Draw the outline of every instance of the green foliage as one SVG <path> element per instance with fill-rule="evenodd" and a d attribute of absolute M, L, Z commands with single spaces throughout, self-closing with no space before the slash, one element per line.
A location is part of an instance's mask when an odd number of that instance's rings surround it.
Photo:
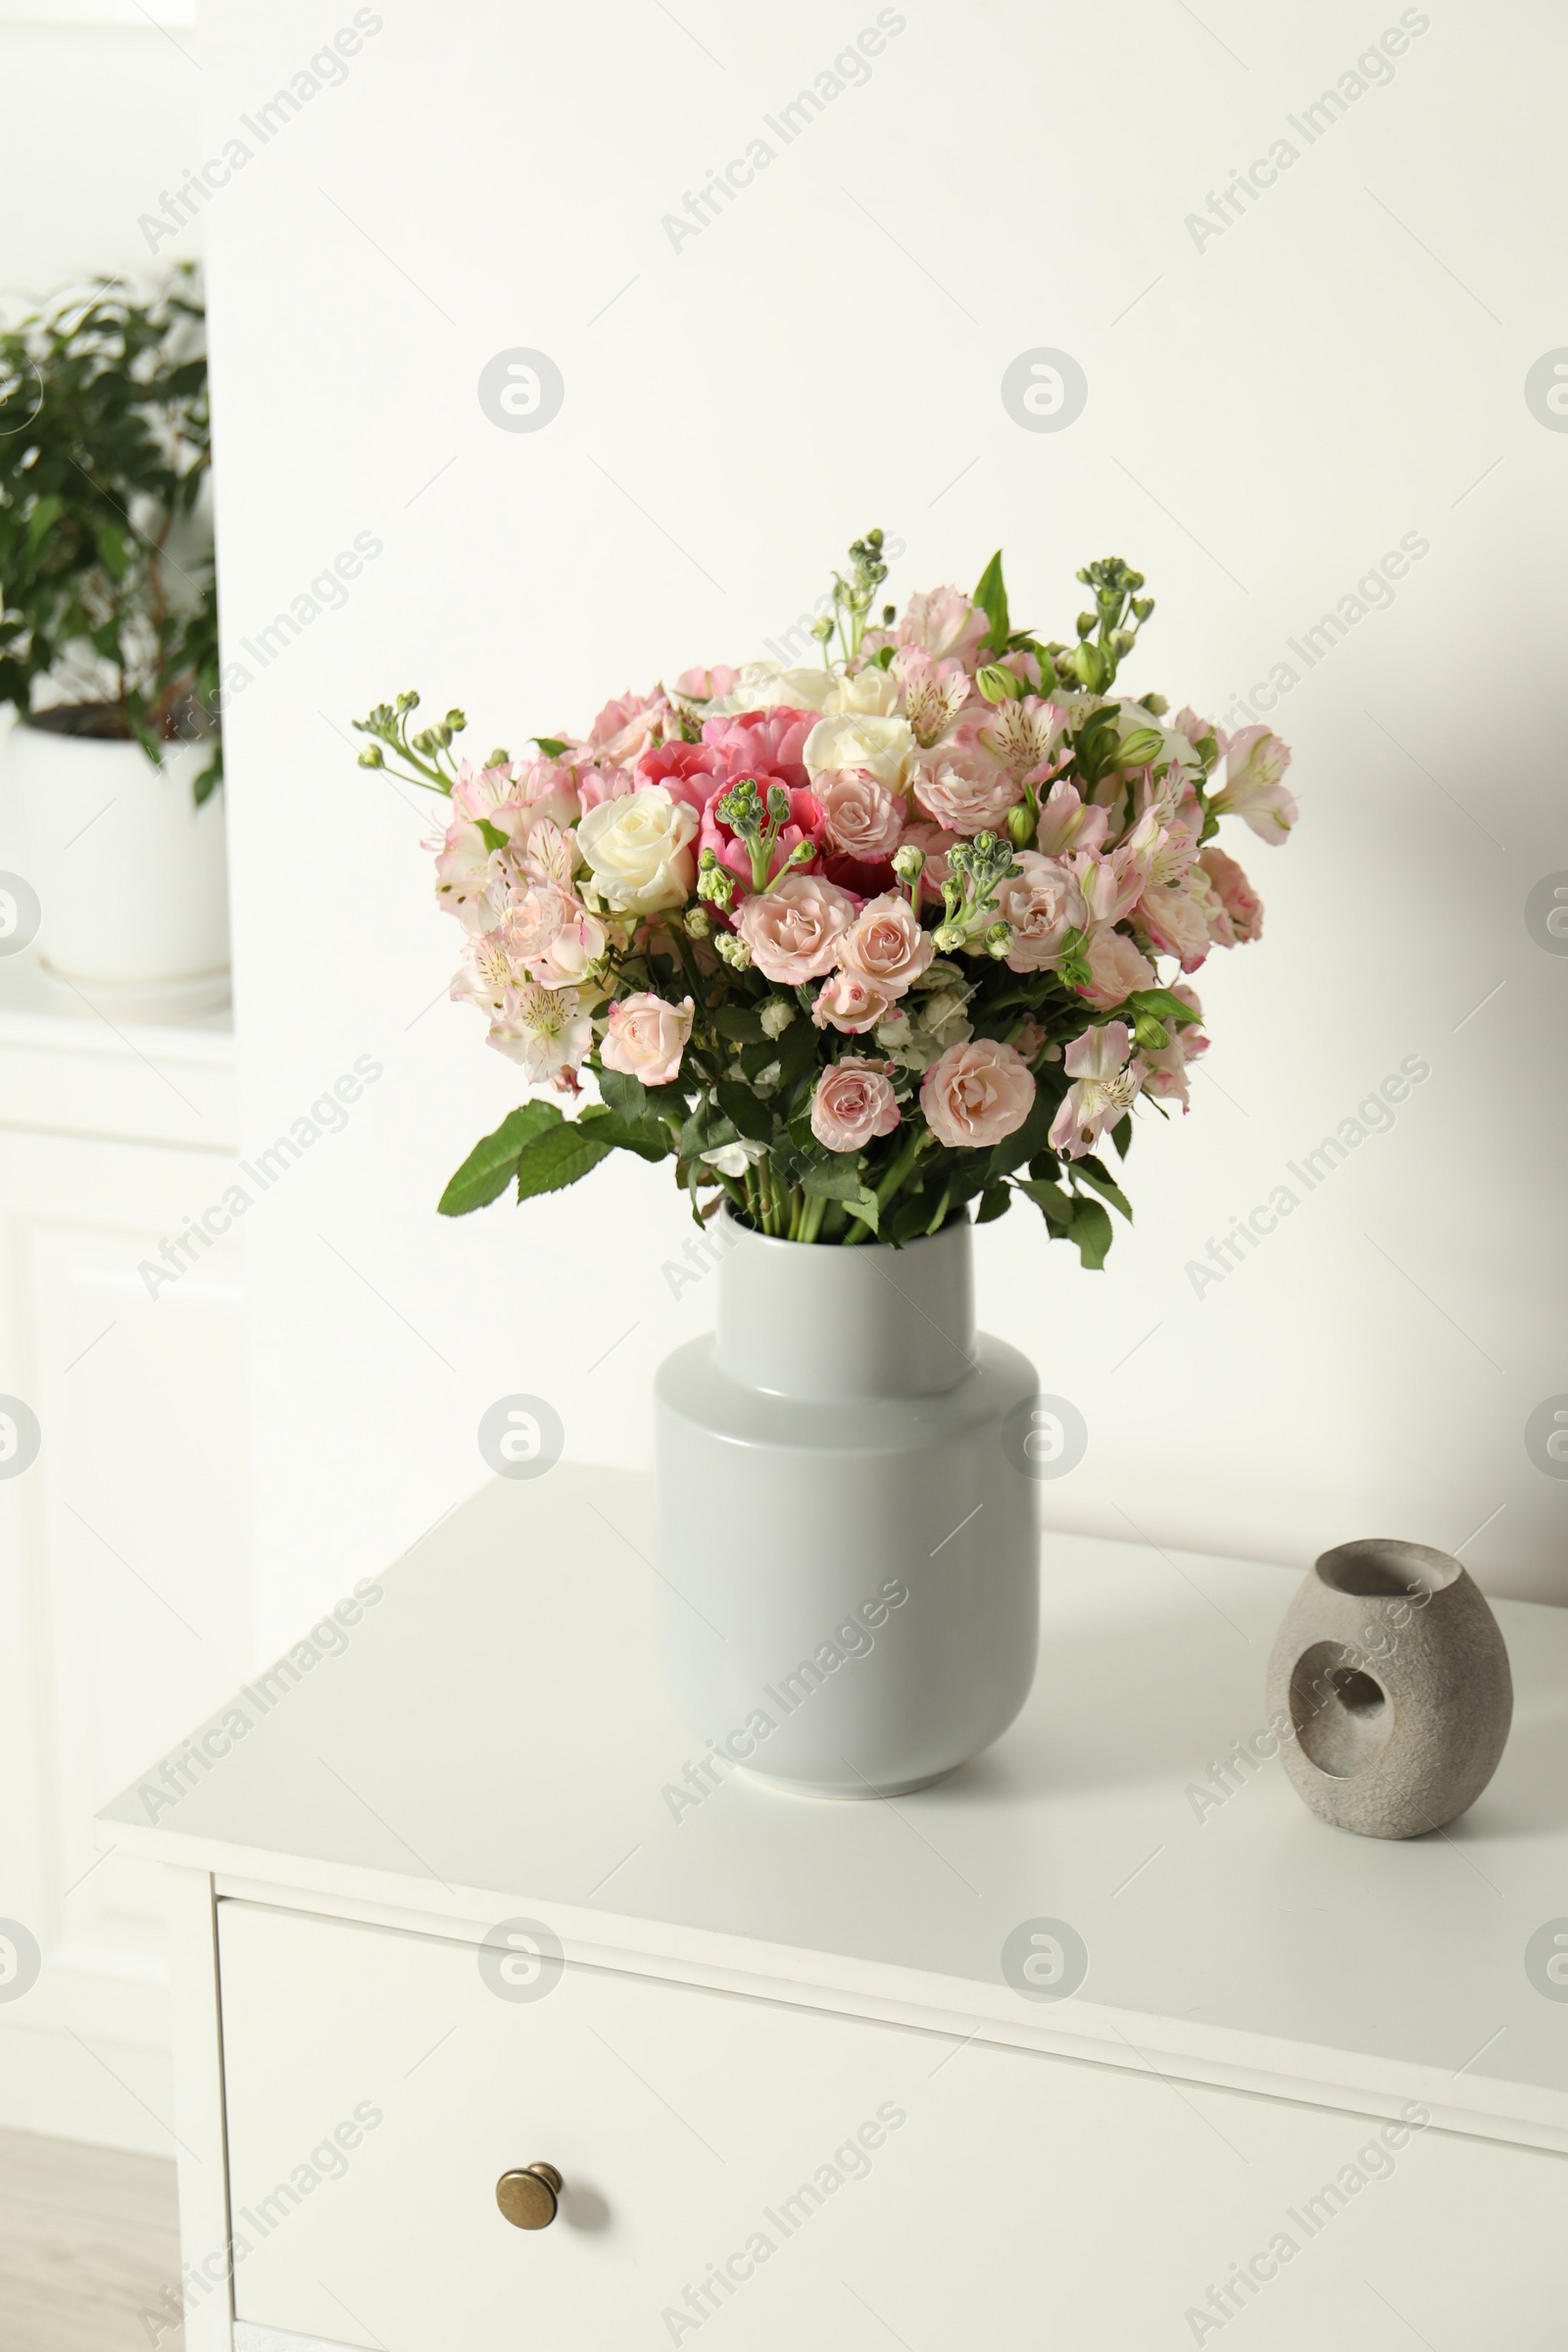
<path fill-rule="evenodd" d="M 220 781 L 217 605 L 213 563 L 200 509 L 212 455 L 203 308 L 188 265 L 151 301 L 137 302 L 116 280 L 100 280 L 89 294 L 61 300 L 0 335 L 0 699 L 24 716 L 34 709 L 34 688 L 47 677 L 59 702 L 95 707 L 93 731 L 137 740 L 153 760 L 167 742 L 210 740 L 213 754 L 195 788 L 203 801 Z"/>

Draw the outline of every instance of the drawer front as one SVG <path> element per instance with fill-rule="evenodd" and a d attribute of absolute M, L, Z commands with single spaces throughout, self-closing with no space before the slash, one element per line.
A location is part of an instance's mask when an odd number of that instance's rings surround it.
<path fill-rule="evenodd" d="M 220 1920 L 236 2311 L 259 2346 L 280 2334 L 383 2352 L 618 2352 L 697 2341 L 741 2352 L 858 2352 L 893 2340 L 928 2352 L 965 2341 L 1013 2352 L 1058 2343 L 1120 2352 L 1214 2341 L 1240 2320 L 1252 2352 L 1390 2352 L 1423 2335 L 1440 2347 L 1506 2342 L 1510 2352 L 1560 2352 L 1568 2159 L 1344 2114 L 1167 2081 L 1151 2073 L 1086 2065 L 573 1965 L 512 1984 L 470 1945 L 224 1901 Z M 512 2228 L 496 2207 L 497 2178 L 542 2159 L 565 2180 L 558 2220 L 538 2232 Z"/>

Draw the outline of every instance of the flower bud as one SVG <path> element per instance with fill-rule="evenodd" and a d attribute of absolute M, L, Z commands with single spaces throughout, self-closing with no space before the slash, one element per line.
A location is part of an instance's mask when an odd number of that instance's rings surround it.
<path fill-rule="evenodd" d="M 463 731 L 467 724 L 466 715 L 460 709 L 452 709 L 446 713 L 445 724 L 454 732 Z"/>
<path fill-rule="evenodd" d="M 703 941 L 710 937 L 712 927 L 710 918 L 704 906 L 698 905 L 687 909 L 683 919 L 683 927 L 687 936 L 696 941 Z"/>
<path fill-rule="evenodd" d="M 975 683 L 986 702 L 995 705 L 1018 698 L 1022 692 L 1021 682 L 1012 671 L 999 664 L 987 664 L 975 674 Z"/>
<path fill-rule="evenodd" d="M 486 769 L 510 765 L 510 753 L 505 747 L 498 747 L 490 752 L 484 763 Z"/>
<path fill-rule="evenodd" d="M 906 842 L 899 846 L 893 854 L 891 861 L 896 876 L 906 885 L 912 885 L 918 880 L 925 862 L 925 853 L 915 844 Z"/>
<path fill-rule="evenodd" d="M 796 1007 L 787 998 L 775 997 L 762 1006 L 760 1017 L 764 1036 L 770 1039 L 777 1039 L 796 1017 Z"/>
<path fill-rule="evenodd" d="M 1011 948 L 1012 936 L 1008 925 L 1004 921 L 998 921 L 989 927 L 985 935 L 985 947 L 988 954 L 998 960 L 1004 959 Z"/>
<path fill-rule="evenodd" d="M 743 971 L 749 968 L 752 960 L 751 952 L 746 943 L 733 932 L 719 931 L 713 935 L 712 945 L 721 959 L 737 971 Z"/>
<path fill-rule="evenodd" d="M 1026 802 L 1017 805 L 1008 810 L 1004 821 L 1008 838 L 1015 847 L 1024 849 L 1034 837 L 1037 824 L 1037 811 Z"/>
<path fill-rule="evenodd" d="M 378 769 L 384 767 L 384 755 L 381 745 L 372 742 L 365 746 L 358 757 L 358 764 L 368 769 Z"/>
<path fill-rule="evenodd" d="M 1163 738 L 1157 729 L 1140 727 L 1133 730 L 1118 746 L 1117 764 L 1124 768 L 1146 765 L 1158 757 L 1163 747 Z"/>
<path fill-rule="evenodd" d="M 1157 1052 L 1165 1050 L 1170 1042 L 1168 1031 L 1158 1018 L 1146 1010 L 1139 1009 L 1134 1015 L 1134 1041 L 1138 1048 L 1145 1051 Z"/>

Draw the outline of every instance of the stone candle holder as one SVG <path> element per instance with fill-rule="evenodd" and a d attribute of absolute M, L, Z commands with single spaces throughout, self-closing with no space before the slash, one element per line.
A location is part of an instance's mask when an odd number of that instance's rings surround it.
<path fill-rule="evenodd" d="M 1484 1596 L 1458 1560 L 1425 1545 L 1372 1538 L 1344 1544 L 1321 1555 L 1289 1607 L 1270 1656 L 1267 1702 L 1290 1778 L 1308 1808 L 1331 1825 L 1361 1835 L 1403 1839 L 1445 1826 L 1464 1812 L 1488 1786 L 1505 1747 L 1513 1713 L 1511 1674 L 1501 1632 Z"/>

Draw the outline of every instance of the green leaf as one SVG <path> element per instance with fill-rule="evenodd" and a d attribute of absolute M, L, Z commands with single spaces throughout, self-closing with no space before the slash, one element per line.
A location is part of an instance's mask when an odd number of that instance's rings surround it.
<path fill-rule="evenodd" d="M 451 1179 L 438 1202 L 438 1213 L 449 1216 L 465 1215 L 495 1200 L 512 1181 L 521 1150 L 547 1130 L 563 1123 L 563 1114 L 556 1104 L 530 1101 L 511 1112 L 496 1131 L 482 1139 Z"/>
<path fill-rule="evenodd" d="M 1066 1234 L 1073 1228 L 1077 1203 L 1057 1186 L 1044 1179 L 1018 1179 L 1015 1188 L 1024 1193 L 1041 1210 L 1055 1233 Z"/>
<path fill-rule="evenodd" d="M 1111 1245 L 1113 1233 L 1108 1212 L 1100 1202 L 1080 1198 L 1075 1204 L 1070 1237 L 1078 1247 L 1083 1267 L 1090 1270 L 1101 1270 Z"/>
<path fill-rule="evenodd" d="M 627 1122 L 603 1105 L 588 1105 L 582 1113 L 577 1125 L 591 1131 L 595 1142 L 601 1142 L 612 1149 L 626 1150 L 647 1161 L 657 1162 L 669 1154 L 670 1143 L 666 1132 L 650 1122 Z"/>
<path fill-rule="evenodd" d="M 983 650 L 999 652 L 1005 650 L 1009 631 L 1008 603 L 1004 579 L 1002 552 L 999 548 L 985 568 L 974 592 L 972 602 L 986 612 L 990 625 Z"/>
<path fill-rule="evenodd" d="M 1111 1140 L 1121 1158 L 1125 1159 L 1128 1154 L 1133 1133 L 1133 1124 L 1130 1112 L 1124 1114 L 1111 1131 Z"/>
<path fill-rule="evenodd" d="M 719 1035 L 738 1043 L 753 1043 L 764 1038 L 760 1007 L 727 1003 L 713 1008 L 710 1017 Z"/>
<path fill-rule="evenodd" d="M 1127 1221 L 1132 1222 L 1133 1214 L 1130 1202 L 1100 1161 L 1092 1156 L 1084 1156 L 1073 1163 L 1075 1179 L 1087 1184 L 1105 1200 L 1118 1209 Z"/>
<path fill-rule="evenodd" d="M 1037 1084 L 1035 1099 L 1023 1123 L 993 1149 L 986 1165 L 986 1181 L 992 1181 L 1008 1174 L 1048 1148 L 1050 1130 L 1058 1106 L 1059 1097 L 1048 1092 L 1044 1085 Z"/>
<path fill-rule="evenodd" d="M 569 748 L 563 740 L 537 736 L 532 739 L 542 754 L 549 759 L 560 760 Z"/>
<path fill-rule="evenodd" d="M 612 1147 L 610 1140 L 600 1140 L 584 1123 L 562 1122 L 525 1145 L 516 1161 L 516 1190 L 518 1201 L 567 1187 L 577 1181 L 607 1156 Z"/>
<path fill-rule="evenodd" d="M 493 853 L 498 850 L 505 850 L 510 846 L 509 837 L 487 819 L 480 817 L 474 820 L 487 849 Z"/>
<path fill-rule="evenodd" d="M 1006 1213 L 1010 1207 L 1013 1188 L 1004 1182 L 989 1183 L 982 1192 L 974 1222 L 981 1224 L 993 1221 Z"/>
<path fill-rule="evenodd" d="M 787 1094 L 808 1070 L 814 1070 L 821 1037 L 811 1020 L 799 1015 L 782 1033 L 778 1049 L 780 1067 L 779 1094 Z"/>
<path fill-rule="evenodd" d="M 64 510 L 65 502 L 60 496 L 50 495 L 39 499 L 28 520 L 26 536 L 26 552 L 29 557 L 34 554 L 49 532 L 57 518 Z"/>
<path fill-rule="evenodd" d="M 622 1119 L 634 1121 L 645 1116 L 648 1106 L 648 1092 L 640 1080 L 628 1074 L 603 1069 L 599 1075 L 600 1092 L 604 1102 Z"/>
<path fill-rule="evenodd" d="M 124 580 L 129 561 L 129 544 L 125 532 L 118 523 L 111 520 L 100 524 L 97 535 L 98 551 L 105 569 L 117 584 Z"/>
<path fill-rule="evenodd" d="M 887 1237 L 897 1246 L 924 1235 L 929 1227 L 933 1205 L 933 1196 L 923 1189 L 898 1202 Z"/>
<path fill-rule="evenodd" d="M 1160 1021 L 1186 1025 L 1199 1021 L 1202 1015 L 1168 987 L 1155 987 L 1133 992 L 1126 1001 L 1136 1008 L 1148 1012 Z"/>
<path fill-rule="evenodd" d="M 808 1196 L 858 1202 L 865 1189 L 858 1154 L 837 1154 L 827 1160 L 808 1167 L 803 1181 L 803 1189 Z M 867 1218 L 865 1222 L 874 1223 L 873 1219 Z"/>
<path fill-rule="evenodd" d="M 740 1135 L 750 1141 L 767 1144 L 772 1138 L 774 1122 L 772 1111 L 745 1085 L 736 1081 L 719 1081 L 714 1090 L 719 1105 Z"/>
<path fill-rule="evenodd" d="M 880 1207 L 874 1193 L 863 1186 L 854 1198 L 851 1204 L 859 1220 L 867 1226 L 873 1234 L 879 1234 Z"/>

